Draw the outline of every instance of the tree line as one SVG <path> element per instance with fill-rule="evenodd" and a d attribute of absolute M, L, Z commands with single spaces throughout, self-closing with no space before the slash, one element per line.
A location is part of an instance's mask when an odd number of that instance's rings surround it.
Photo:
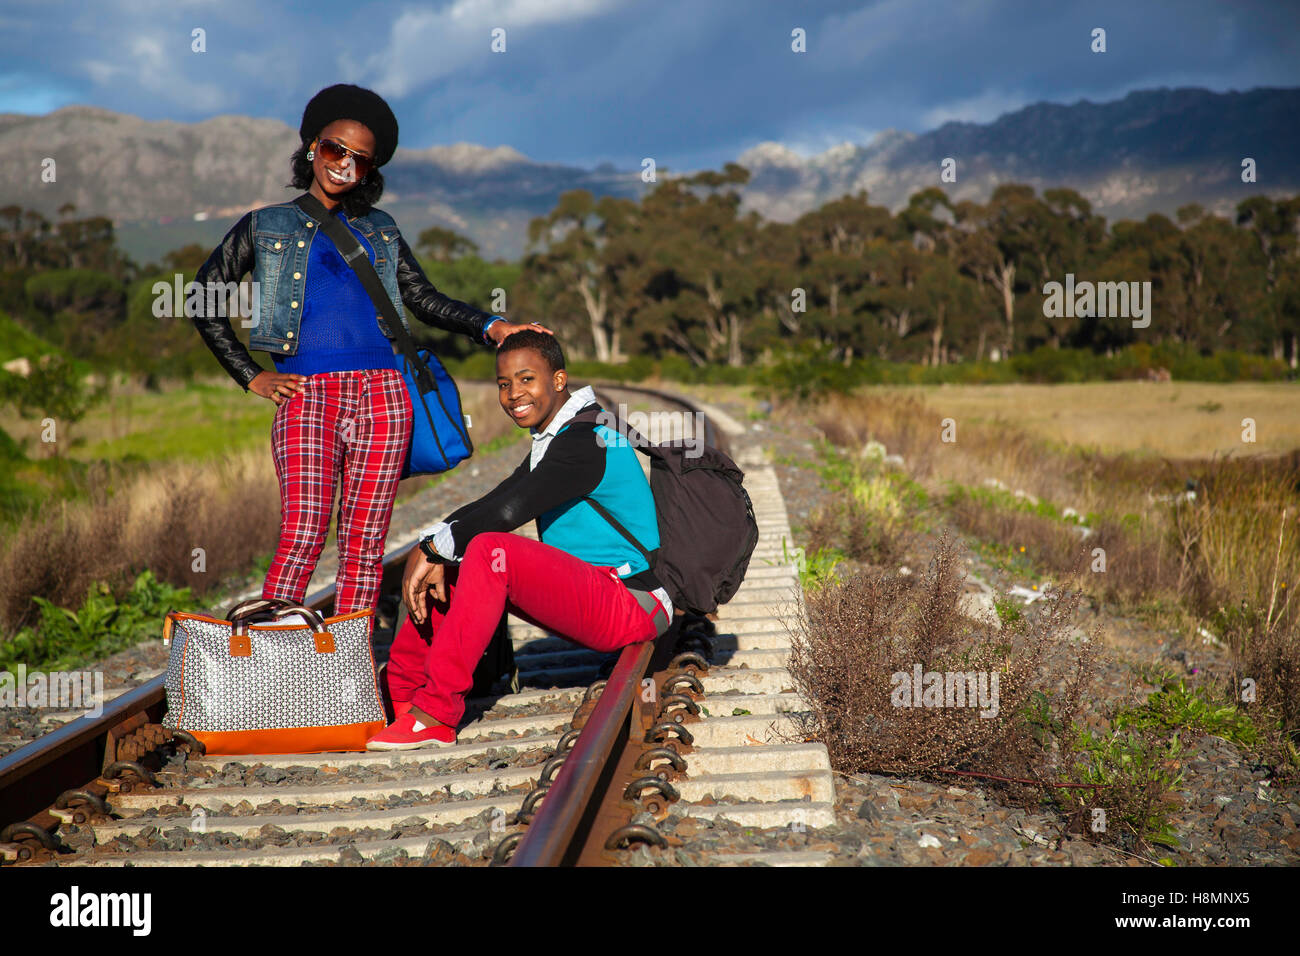
<path fill-rule="evenodd" d="M 755 212 L 742 213 L 739 191 L 750 174 L 732 163 L 723 169 L 665 181 L 641 200 L 565 193 L 550 214 L 532 221 L 518 289 L 519 306 L 581 344 L 597 360 L 618 362 L 628 354 L 680 354 L 696 365 L 746 365 L 808 348 L 847 362 L 857 356 L 934 365 L 1008 357 L 1045 346 L 1110 353 L 1129 344 L 1177 344 L 1207 353 L 1228 349 L 1296 362 L 1300 316 L 1300 270 L 1296 269 L 1300 196 L 1277 201 L 1260 195 L 1241 202 L 1231 220 L 1188 204 L 1173 219 L 1161 214 L 1108 224 L 1077 191 L 1004 183 L 984 202 L 954 201 L 939 187 L 918 191 L 898 213 L 870 203 L 865 192 L 831 201 L 789 223 L 766 221 Z M 1151 282 L 1152 322 L 1140 330 L 1125 316 L 1061 314 L 1044 306 L 1044 286 L 1070 276 L 1093 282 Z"/>
<path fill-rule="evenodd" d="M 746 367 L 809 353 L 847 364 L 857 357 L 934 366 L 1010 358 L 1035 349 L 1086 349 L 1104 356 L 1130 345 L 1176 345 L 1208 355 L 1225 349 L 1297 363 L 1300 303 L 1297 239 L 1300 198 L 1250 197 L 1228 219 L 1190 204 L 1175 213 L 1107 223 L 1077 191 L 1004 183 L 984 202 L 954 201 L 939 187 L 918 191 L 898 213 L 870 203 L 865 191 L 835 199 L 787 224 L 742 209 L 740 192 L 750 173 L 730 163 L 723 169 L 663 180 L 641 198 L 596 197 L 583 190 L 564 193 L 551 212 L 530 222 L 527 251 L 518 263 L 486 262 L 473 242 L 441 227 L 428 228 L 413 245 L 432 281 L 444 292 L 488 309 L 497 290 L 505 291 L 508 316 L 543 322 L 562 335 L 572 356 L 619 364 L 632 357 L 668 358 L 697 367 Z M 0 311 L 10 317 L 4 358 L 38 340 L 76 360 L 157 380 L 220 372 L 186 318 L 153 315 L 153 281 L 179 273 L 191 278 L 210 250 L 195 244 L 168 253 L 160 263 L 136 264 L 117 247 L 110 219 L 77 217 L 67 205 L 54 223 L 30 209 L 0 207 Z M 1093 282 L 1151 283 L 1151 322 L 1138 329 L 1127 316 L 1045 308 L 1044 286 L 1070 277 Z M 466 346 L 417 325 L 417 335 L 455 356 Z"/>

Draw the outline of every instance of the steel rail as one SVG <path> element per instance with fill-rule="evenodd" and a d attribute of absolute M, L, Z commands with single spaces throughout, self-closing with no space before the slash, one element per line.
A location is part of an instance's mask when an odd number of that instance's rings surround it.
<path fill-rule="evenodd" d="M 664 641 L 676 641 L 676 625 L 659 638 L 624 647 L 587 722 L 509 860 L 510 867 L 552 867 L 597 861 L 599 848 L 591 846 L 593 838 L 600 839 L 593 826 L 604 802 L 611 798 L 615 772 L 639 726 L 637 706 L 644 678 L 651 672 L 652 660 L 666 660 Z M 611 383 L 596 385 L 597 395 L 604 388 L 641 393 L 699 414 L 701 410 L 687 399 L 650 389 Z M 705 442 L 726 452 L 726 437 L 705 414 Z"/>
<path fill-rule="evenodd" d="M 624 647 L 588 720 L 510 860 L 510 866 L 555 866 L 575 863 L 582 848 L 581 837 L 592 822 L 621 744 L 628 733 L 629 713 L 654 650 L 654 640 Z"/>

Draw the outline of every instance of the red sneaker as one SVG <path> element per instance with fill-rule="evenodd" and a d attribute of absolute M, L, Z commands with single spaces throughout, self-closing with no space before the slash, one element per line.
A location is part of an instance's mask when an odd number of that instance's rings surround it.
<path fill-rule="evenodd" d="M 413 714 L 408 712 L 398 717 L 393 723 L 368 741 L 366 747 L 367 751 L 390 751 L 407 750 L 455 745 L 456 741 L 455 729 L 441 724 L 429 726 L 417 720 Z"/>

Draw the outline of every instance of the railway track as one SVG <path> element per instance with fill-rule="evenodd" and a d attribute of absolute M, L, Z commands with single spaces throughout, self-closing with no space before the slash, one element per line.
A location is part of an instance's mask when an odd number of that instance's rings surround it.
<path fill-rule="evenodd" d="M 790 529 L 774 474 L 757 451 L 739 455 L 760 527 L 760 538 L 744 586 L 714 621 L 683 619 L 661 639 L 610 655 L 593 653 L 513 618 L 508 623 L 518 671 L 517 684 L 470 701 L 457 746 L 424 752 L 207 757 L 158 725 L 166 704 L 161 676 L 109 702 L 100 718 L 81 717 L 0 760 L 0 862 L 19 865 L 112 866 L 225 866 L 359 863 L 404 864 L 617 865 L 641 842 L 671 853 L 675 841 L 657 825 L 668 818 L 727 819 L 748 827 L 811 829 L 833 823 L 833 783 L 824 746 L 788 740 L 794 729 L 789 714 L 801 707 L 785 669 L 788 641 L 783 619 L 793 612 L 797 577 L 782 548 Z M 697 436 L 722 447 L 742 429 L 723 414 L 673 396 L 631 387 L 601 386 L 602 405 L 648 416 L 633 422 L 655 440 Z M 718 854 L 706 862 L 720 864 L 814 865 L 828 861 L 819 853 Z M 388 554 L 384 593 L 394 592 L 412 542 Z M 330 587 L 308 598 L 312 608 L 328 614 L 334 595 Z M 378 655 L 385 658 L 384 627 L 376 626 Z M 397 622 L 380 615 L 389 639 Z"/>

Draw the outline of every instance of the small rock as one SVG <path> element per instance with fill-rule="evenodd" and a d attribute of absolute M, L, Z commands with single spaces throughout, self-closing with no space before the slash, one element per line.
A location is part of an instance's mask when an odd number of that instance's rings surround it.
<path fill-rule="evenodd" d="M 872 822 L 879 822 L 882 817 L 881 812 L 870 799 L 863 801 L 857 812 L 857 817 Z"/>
<path fill-rule="evenodd" d="M 427 865 L 447 865 L 456 855 L 455 848 L 445 840 L 434 839 L 426 846 L 423 861 Z"/>
<path fill-rule="evenodd" d="M 694 818 L 687 818 L 679 819 L 676 825 L 675 830 L 675 835 L 685 840 L 689 840 L 698 834 L 703 828 L 699 821 Z"/>
<path fill-rule="evenodd" d="M 630 853 L 629 865 L 641 867 L 651 866 L 655 866 L 655 861 L 648 847 L 644 844 L 638 844 Z"/>
<path fill-rule="evenodd" d="M 339 859 L 341 864 L 357 865 L 363 862 L 363 858 L 359 851 L 351 846 L 346 846 L 340 852 Z"/>
<path fill-rule="evenodd" d="M 379 851 L 374 857 L 374 862 L 382 865 L 387 864 L 391 864 L 400 860 L 407 859 L 407 854 L 405 850 L 399 847 L 390 847 Z"/>

